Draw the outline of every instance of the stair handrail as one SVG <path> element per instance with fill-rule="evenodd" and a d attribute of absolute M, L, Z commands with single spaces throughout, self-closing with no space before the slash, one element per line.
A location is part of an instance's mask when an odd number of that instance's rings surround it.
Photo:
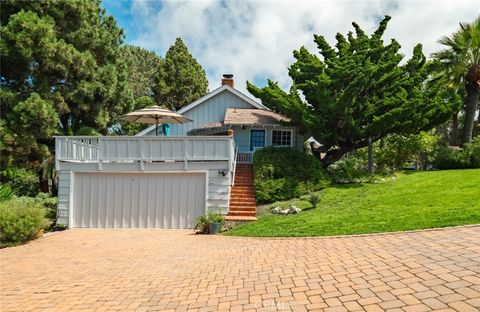
<path fill-rule="evenodd" d="M 238 151 L 237 146 L 235 146 L 235 153 L 233 165 L 233 170 L 232 179 L 231 188 L 232 186 L 233 188 L 235 179 L 236 171 L 237 155 Z"/>

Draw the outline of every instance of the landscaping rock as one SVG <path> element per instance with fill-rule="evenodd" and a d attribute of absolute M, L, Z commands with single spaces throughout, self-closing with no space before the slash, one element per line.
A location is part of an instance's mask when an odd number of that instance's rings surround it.
<path fill-rule="evenodd" d="M 281 209 L 280 207 L 276 207 L 272 209 L 272 213 L 277 214 L 287 215 L 290 214 L 296 214 L 301 212 L 302 210 L 293 205 L 292 204 L 289 208 L 285 209 Z"/>
<path fill-rule="evenodd" d="M 291 205 L 288 210 L 288 213 L 291 214 L 296 214 L 301 212 L 302 210 L 299 208 L 293 205 Z"/>

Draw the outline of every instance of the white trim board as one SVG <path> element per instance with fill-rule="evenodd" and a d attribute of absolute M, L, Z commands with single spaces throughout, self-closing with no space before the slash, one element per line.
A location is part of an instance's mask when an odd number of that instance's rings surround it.
<path fill-rule="evenodd" d="M 268 108 L 257 102 L 251 98 L 237 90 L 227 85 L 223 85 L 188 105 L 177 111 L 178 114 L 182 114 L 190 110 L 211 98 L 219 94 L 224 91 L 228 91 L 246 102 L 256 108 L 265 110 L 269 110 Z M 151 125 L 134 136 L 143 136 L 155 129 L 155 125 Z"/>

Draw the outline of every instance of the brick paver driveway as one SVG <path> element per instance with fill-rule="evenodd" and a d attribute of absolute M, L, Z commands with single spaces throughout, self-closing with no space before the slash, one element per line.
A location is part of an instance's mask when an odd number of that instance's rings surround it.
<path fill-rule="evenodd" d="M 47 236 L 26 245 L 1 250 L 1 311 L 17 310 L 160 310 L 185 311 L 249 310 L 272 311 L 282 310 L 355 311 L 425 311 L 429 310 L 478 311 L 480 304 L 480 226 L 429 231 L 356 237 L 293 239 L 256 239 L 190 235 L 191 231 L 151 230 L 72 230 Z"/>

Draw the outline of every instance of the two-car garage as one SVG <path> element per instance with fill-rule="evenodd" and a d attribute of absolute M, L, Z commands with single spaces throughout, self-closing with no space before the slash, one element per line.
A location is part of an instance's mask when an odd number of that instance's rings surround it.
<path fill-rule="evenodd" d="M 192 228 L 197 217 L 205 213 L 206 197 L 206 172 L 157 172 L 151 173 L 145 172 L 137 173 L 121 172 L 117 173 L 99 172 L 76 172 L 71 176 L 73 192 L 71 202 L 70 221 L 73 227 L 104 228 Z"/>

